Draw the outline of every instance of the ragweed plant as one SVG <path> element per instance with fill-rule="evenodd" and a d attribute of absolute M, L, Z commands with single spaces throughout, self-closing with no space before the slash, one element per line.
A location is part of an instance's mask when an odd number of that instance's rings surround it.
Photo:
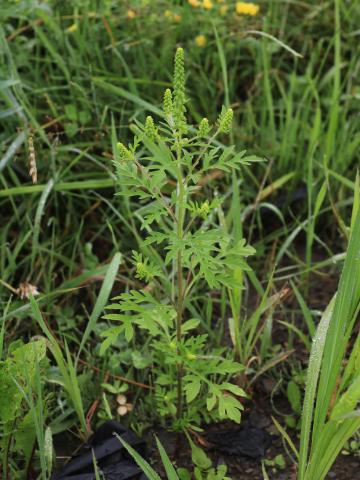
<path fill-rule="evenodd" d="M 118 142 L 113 156 L 119 184 L 119 195 L 138 198 L 139 208 L 136 216 L 141 219 L 144 236 L 139 252 L 133 252 L 134 276 L 144 284 L 144 288 L 123 293 L 108 308 L 119 312 L 108 314 L 105 318 L 121 323 L 105 331 L 102 352 L 115 342 L 119 335 L 124 335 L 128 343 L 145 341 L 150 351 L 152 365 L 151 372 L 158 414 L 166 419 L 172 418 L 172 428 L 179 429 L 197 425 L 204 419 L 230 418 L 236 422 L 240 421 L 242 405 L 237 397 L 246 395 L 244 391 L 229 380 L 244 368 L 221 349 L 209 351 L 206 334 L 200 333 L 202 319 L 197 317 L 193 296 L 195 288 L 212 291 L 225 287 L 231 290 L 239 288 L 234 269 L 249 269 L 244 258 L 254 253 L 254 249 L 246 244 L 245 240 L 236 241 L 215 224 L 222 198 L 214 193 L 211 198 L 202 198 L 201 178 L 217 169 L 228 173 L 254 160 L 243 151 L 237 153 L 234 147 L 213 146 L 217 136 L 231 133 L 233 110 L 223 108 L 214 127 L 205 117 L 196 128 L 187 124 L 184 61 L 183 48 L 176 51 L 173 84 L 173 90 L 167 89 L 164 96 L 162 119 L 157 125 L 149 115 L 144 124 L 136 124 L 134 142 L 127 146 Z"/>

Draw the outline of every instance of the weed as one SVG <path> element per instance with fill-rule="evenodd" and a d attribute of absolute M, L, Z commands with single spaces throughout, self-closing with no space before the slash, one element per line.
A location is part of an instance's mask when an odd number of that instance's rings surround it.
<path fill-rule="evenodd" d="M 211 127 L 207 119 L 202 119 L 197 130 L 186 123 L 185 76 L 183 50 L 178 48 L 175 57 L 173 91 L 165 90 L 163 120 L 158 127 L 149 115 L 144 125 L 138 123 L 134 128 L 136 135 L 133 143 L 128 146 L 118 142 L 114 161 L 120 189 L 119 194 L 126 197 L 136 196 L 142 204 L 141 224 L 145 235 L 140 245 L 141 252 L 132 252 L 135 277 L 148 284 L 145 288 L 124 293 L 115 299 L 120 301 L 107 307 L 121 312 L 105 315 L 107 319 L 120 322 L 120 326 L 112 328 L 104 333 L 106 339 L 103 344 L 102 353 L 116 340 L 119 334 L 124 334 L 128 342 L 141 340 L 141 330 L 145 330 L 150 342 L 152 373 L 158 413 L 163 417 L 173 417 L 173 427 L 181 429 L 200 424 L 202 417 L 229 418 L 239 422 L 242 405 L 236 397 L 246 395 L 242 389 L 226 380 L 229 375 L 239 373 L 244 367 L 223 355 L 223 349 L 209 352 L 206 348 L 206 334 L 197 335 L 193 332 L 201 322 L 200 318 L 186 318 L 194 288 L 200 285 L 211 289 L 225 287 L 230 291 L 243 287 L 234 273 L 249 269 L 244 259 L 255 252 L 242 238 L 236 239 L 219 228 L 213 227 L 215 216 L 221 204 L 221 196 L 199 200 L 192 199 L 201 196 L 199 184 L 201 178 L 216 169 L 228 172 L 258 160 L 244 151 L 237 153 L 233 147 L 218 148 L 212 144 L 220 134 L 230 134 L 233 114 L 232 109 L 222 109 L 215 127 Z M 209 414 L 201 414 L 205 408 Z"/>

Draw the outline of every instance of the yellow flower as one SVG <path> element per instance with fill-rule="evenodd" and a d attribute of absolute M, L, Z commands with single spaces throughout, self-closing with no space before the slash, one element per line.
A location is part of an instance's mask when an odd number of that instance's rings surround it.
<path fill-rule="evenodd" d="M 206 41 L 207 41 L 205 36 L 201 34 L 195 37 L 195 41 L 196 45 L 200 47 L 204 47 L 206 45 Z"/>
<path fill-rule="evenodd" d="M 255 16 L 258 12 L 260 7 L 257 5 L 253 3 L 241 2 L 237 2 L 236 5 L 236 13 L 240 15 L 246 15 Z"/>
<path fill-rule="evenodd" d="M 190 6 L 195 7 L 199 7 L 200 5 L 200 1 L 198 0 L 188 0 L 188 4 L 189 2 Z"/>
<path fill-rule="evenodd" d="M 134 10 L 130 9 L 127 12 L 126 16 L 128 17 L 126 18 L 132 19 L 136 17 L 136 12 Z"/>
<path fill-rule="evenodd" d="M 79 26 L 75 23 L 73 24 L 66 29 L 67 32 L 69 33 L 73 33 L 77 31 L 78 27 Z"/>
<path fill-rule="evenodd" d="M 227 10 L 228 12 L 228 6 L 226 5 L 224 5 L 220 7 L 220 14 L 222 15 L 226 14 Z"/>
<path fill-rule="evenodd" d="M 165 10 L 164 15 L 167 18 L 172 21 L 177 22 L 175 23 L 180 23 L 182 19 L 182 16 L 178 14 L 176 14 L 169 10 Z"/>
<path fill-rule="evenodd" d="M 203 0 L 203 8 L 208 9 L 208 10 L 212 9 L 213 5 L 212 1 L 210 0 Z"/>

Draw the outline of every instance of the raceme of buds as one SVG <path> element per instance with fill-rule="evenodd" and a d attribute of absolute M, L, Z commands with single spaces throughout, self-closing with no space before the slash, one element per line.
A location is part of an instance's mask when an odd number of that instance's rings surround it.
<path fill-rule="evenodd" d="M 163 108 L 167 119 L 170 124 L 172 123 L 173 111 L 173 105 L 172 94 L 170 89 L 166 89 L 165 91 L 163 103 Z"/>
<path fill-rule="evenodd" d="M 222 133 L 230 133 L 232 127 L 233 115 L 233 111 L 231 108 L 227 109 L 228 110 L 223 109 L 220 115 L 218 120 L 219 130 Z"/>
<path fill-rule="evenodd" d="M 153 141 L 156 140 L 157 136 L 158 136 L 156 127 L 155 127 L 153 119 L 151 116 L 147 116 L 145 124 L 145 133 L 148 138 Z"/>
<path fill-rule="evenodd" d="M 119 155 L 120 162 L 126 162 L 131 161 L 134 159 L 134 155 L 132 153 L 123 143 L 119 142 L 117 144 L 117 148 Z"/>
<path fill-rule="evenodd" d="M 207 118 L 203 118 L 200 123 L 198 133 L 199 137 L 207 137 L 210 131 L 210 126 Z"/>
<path fill-rule="evenodd" d="M 210 211 L 210 207 L 208 202 L 206 199 L 206 201 L 202 203 L 198 211 L 199 216 L 203 218 L 204 219 L 206 218 Z"/>
<path fill-rule="evenodd" d="M 174 77 L 173 81 L 174 87 L 174 103 L 173 107 L 174 113 L 174 119 L 175 127 L 180 135 L 186 132 L 186 121 L 185 114 L 186 110 L 185 105 L 185 81 L 184 58 L 184 52 L 182 48 L 178 48 L 176 52 L 174 64 Z"/>

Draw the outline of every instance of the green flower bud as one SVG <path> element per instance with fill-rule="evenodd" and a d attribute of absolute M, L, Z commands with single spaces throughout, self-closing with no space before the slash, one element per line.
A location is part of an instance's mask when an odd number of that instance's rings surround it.
<path fill-rule="evenodd" d="M 204 219 L 207 217 L 210 211 L 210 207 L 208 202 L 206 199 L 206 201 L 202 203 L 198 211 L 199 216 L 203 218 Z"/>
<path fill-rule="evenodd" d="M 145 133 L 148 138 L 153 141 L 155 141 L 158 135 L 157 130 L 154 124 L 153 118 L 151 116 L 147 116 L 145 124 Z"/>
<path fill-rule="evenodd" d="M 222 133 L 230 133 L 232 126 L 233 114 L 233 110 L 230 108 L 226 110 L 223 106 L 223 109 L 220 115 L 218 120 L 219 130 Z"/>
<path fill-rule="evenodd" d="M 168 120 L 172 118 L 173 114 L 173 107 L 172 94 L 170 89 L 166 89 L 165 91 L 163 103 L 163 108 L 166 116 Z"/>
<path fill-rule="evenodd" d="M 131 152 L 123 143 L 119 142 L 117 144 L 117 149 L 119 154 L 120 162 L 128 162 L 133 160 L 134 158 L 133 154 Z"/>
<path fill-rule="evenodd" d="M 198 136 L 201 137 L 207 137 L 210 131 L 210 126 L 207 118 L 203 118 L 200 123 L 199 125 Z"/>

